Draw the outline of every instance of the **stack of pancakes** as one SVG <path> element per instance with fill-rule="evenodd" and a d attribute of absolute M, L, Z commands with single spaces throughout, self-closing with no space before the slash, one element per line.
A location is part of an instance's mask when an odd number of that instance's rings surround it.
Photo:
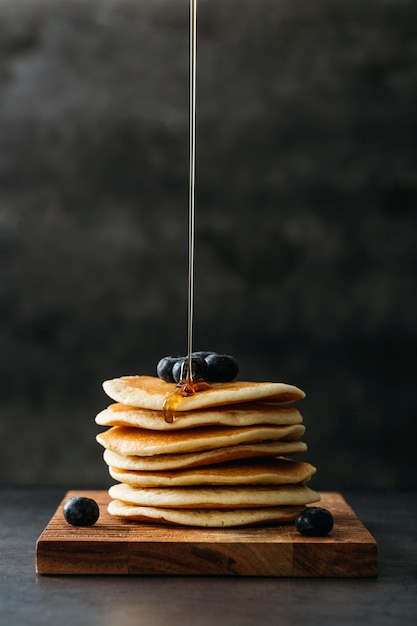
<path fill-rule="evenodd" d="M 110 474 L 118 483 L 108 490 L 112 500 L 109 505 L 109 513 L 133 520 L 208 527 L 229 527 L 272 522 L 291 522 L 305 505 L 319 500 L 319 495 L 305 485 L 317 469 L 308 463 L 291 460 L 285 457 L 307 450 L 306 444 L 300 440 L 305 431 L 300 412 L 290 404 L 306 395 L 299 388 L 283 383 L 262 383 L 248 382 L 212 383 L 209 388 L 181 399 L 175 411 L 175 420 L 171 423 L 165 422 L 163 408 L 167 397 L 175 391 L 175 385 L 150 376 L 127 376 L 103 382 L 103 387 L 108 396 L 116 402 L 96 415 L 96 423 L 110 428 L 96 436 L 98 442 L 105 448 L 104 459 L 108 465 Z"/>

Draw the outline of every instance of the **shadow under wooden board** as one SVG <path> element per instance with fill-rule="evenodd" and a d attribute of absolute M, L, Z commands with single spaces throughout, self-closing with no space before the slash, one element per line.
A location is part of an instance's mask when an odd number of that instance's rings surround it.
<path fill-rule="evenodd" d="M 328 536 L 323 538 L 303 537 L 295 528 L 294 524 L 243 528 L 209 529 L 138 523 L 111 516 L 107 511 L 109 497 L 106 491 L 70 491 L 65 496 L 52 518 L 38 539 L 36 549 L 36 569 L 38 574 L 149 575 L 259 576 L 282 577 L 373 577 L 377 575 L 377 545 L 375 540 L 339 493 L 322 492 L 320 505 L 330 510 L 334 517 L 334 528 Z M 63 517 L 63 507 L 66 500 L 74 496 L 86 496 L 96 500 L 100 508 L 100 518 L 93 527 L 75 527 L 68 524 Z"/>

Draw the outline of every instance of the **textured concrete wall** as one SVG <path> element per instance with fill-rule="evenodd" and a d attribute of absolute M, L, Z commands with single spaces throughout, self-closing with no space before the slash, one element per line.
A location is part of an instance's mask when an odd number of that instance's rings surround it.
<path fill-rule="evenodd" d="M 386 488 L 415 487 L 417 302 L 416 295 L 417 151 L 417 48 L 415 44 L 416 4 L 410 0 L 257 0 L 199 0 L 199 26 L 195 348 L 233 353 L 240 362 L 242 379 L 285 380 L 303 387 L 308 396 L 300 407 L 307 425 L 308 459 L 320 468 L 314 485 L 322 490 L 355 486 Z M 75 487 L 107 485 L 110 481 L 95 439 L 94 415 L 109 402 L 100 387 L 103 379 L 124 374 L 152 373 L 161 355 L 186 352 L 188 125 L 188 1 L 181 0 L 0 1 L 0 281 L 1 349 L 0 482 L 7 484 L 63 484 Z"/>

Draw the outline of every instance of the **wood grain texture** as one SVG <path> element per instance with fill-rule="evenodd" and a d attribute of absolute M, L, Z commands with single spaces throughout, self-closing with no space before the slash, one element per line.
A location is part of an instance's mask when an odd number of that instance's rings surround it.
<path fill-rule="evenodd" d="M 115 518 L 106 511 L 109 497 L 106 491 L 70 491 L 65 496 L 51 520 L 38 539 L 36 549 L 36 570 L 40 574 L 200 575 L 298 577 L 372 577 L 377 575 L 377 543 L 339 493 L 322 493 L 320 506 L 328 508 L 334 516 L 334 529 L 326 538 L 311 538 L 300 535 L 292 524 L 252 528 L 217 529 L 183 528 L 165 525 L 144 524 Z M 73 527 L 66 523 L 63 514 L 63 505 L 68 498 L 81 495 L 95 499 L 100 507 L 100 518 L 93 527 Z"/>

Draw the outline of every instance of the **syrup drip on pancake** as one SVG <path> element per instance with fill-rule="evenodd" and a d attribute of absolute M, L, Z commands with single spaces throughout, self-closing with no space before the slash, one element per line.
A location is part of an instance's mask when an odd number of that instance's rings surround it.
<path fill-rule="evenodd" d="M 182 398 L 193 395 L 197 392 L 210 388 L 210 385 L 206 382 L 202 380 L 195 381 L 189 376 L 184 380 L 180 381 L 173 392 L 166 397 L 163 404 L 163 413 L 165 422 L 169 423 L 173 423 L 175 416 L 175 411 L 180 403 Z"/>

